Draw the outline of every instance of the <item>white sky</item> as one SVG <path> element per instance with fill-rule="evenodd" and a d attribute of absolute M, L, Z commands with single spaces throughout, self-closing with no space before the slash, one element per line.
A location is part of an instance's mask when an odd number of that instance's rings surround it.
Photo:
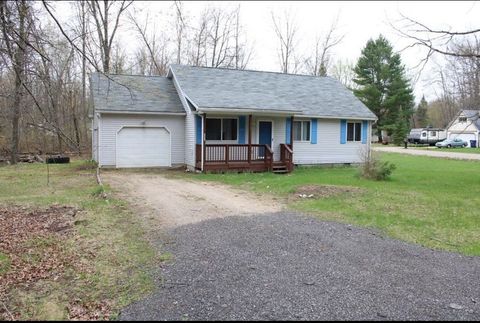
<path fill-rule="evenodd" d="M 394 50 L 399 51 L 410 43 L 389 26 L 389 22 L 396 22 L 400 17 L 400 13 L 423 23 L 431 27 L 462 30 L 472 27 L 478 27 L 480 14 L 480 4 L 473 1 L 426 1 L 422 2 L 384 1 L 315 2 L 311 1 L 229 1 L 223 2 L 185 1 L 184 5 L 188 15 L 193 18 L 199 15 L 202 9 L 207 5 L 230 7 L 241 5 L 241 18 L 248 41 L 254 48 L 254 54 L 248 66 L 249 69 L 272 71 L 280 71 L 277 56 L 277 41 L 272 24 L 271 12 L 282 15 L 285 10 L 292 11 L 298 24 L 299 48 L 300 54 L 305 54 L 309 49 L 313 49 L 316 35 L 326 32 L 338 15 L 338 32 L 346 35 L 341 44 L 333 49 L 334 59 L 348 60 L 355 63 L 368 39 L 377 37 L 381 33 L 393 44 Z M 156 18 L 159 26 L 168 25 L 172 20 L 164 22 L 158 20 L 165 20 L 165 13 L 173 12 L 172 2 L 151 2 L 135 1 L 135 8 L 145 8 L 151 17 Z M 437 75 L 431 71 L 436 67 L 434 63 L 430 63 L 422 74 L 422 78 L 414 86 L 417 103 L 423 94 L 430 100 L 435 98 L 435 88 L 432 84 L 432 79 Z M 410 76 L 416 75 L 413 69 L 425 54 L 420 48 L 413 48 L 401 52 L 401 56 Z M 128 47 L 134 47 L 135 42 L 131 33 L 125 30 L 119 35 Z M 435 60 L 441 64 L 442 59 L 439 57 Z"/>

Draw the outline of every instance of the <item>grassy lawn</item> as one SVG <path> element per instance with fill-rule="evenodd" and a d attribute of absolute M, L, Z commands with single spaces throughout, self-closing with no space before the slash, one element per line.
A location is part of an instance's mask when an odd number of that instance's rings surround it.
<path fill-rule="evenodd" d="M 428 150 L 431 151 L 451 152 L 465 153 L 480 154 L 480 148 L 466 148 L 462 147 L 448 148 L 427 147 L 421 147 L 409 146 L 408 149 Z"/>
<path fill-rule="evenodd" d="M 339 221 L 378 229 L 392 237 L 434 248 L 460 252 L 469 255 L 480 255 L 480 162 L 441 159 L 429 157 L 382 153 L 382 159 L 395 163 L 397 167 L 390 180 L 382 182 L 371 181 L 356 177 L 357 170 L 353 167 L 315 168 L 299 168 L 289 175 L 275 175 L 270 173 L 244 174 L 201 174 L 193 177 L 200 180 L 218 181 L 258 192 L 274 194 L 288 199 L 289 206 L 294 209 L 314 214 L 321 219 Z M 360 188 L 348 193 L 336 194 L 322 198 L 299 199 L 294 192 L 303 185 L 323 185 L 348 186 Z"/>
<path fill-rule="evenodd" d="M 48 252 L 55 250 L 56 254 L 66 255 L 65 259 L 73 258 L 75 264 L 66 262 L 61 275 L 53 278 L 35 280 L 27 285 L 19 284 L 8 290 L 6 299 L 1 299 L 0 320 L 3 309 L 9 309 L 2 319 L 9 319 L 13 316 L 17 319 L 52 320 L 73 318 L 80 319 L 96 319 L 115 318 L 120 308 L 139 298 L 153 289 L 153 281 L 149 273 L 159 257 L 144 239 L 144 226 L 130 210 L 126 203 L 111 196 L 109 188 L 105 188 L 106 198 L 99 196 L 102 190 L 96 183 L 94 169 L 85 161 L 75 161 L 70 164 L 49 166 L 49 185 L 47 185 L 47 169 L 45 164 L 24 164 L 0 167 L 0 205 L 11 207 L 16 206 L 22 209 L 35 210 L 61 205 L 71 206 L 78 210 L 72 222 L 72 233 L 66 235 L 66 240 L 59 240 L 53 235 L 46 238 L 30 237 L 24 247 L 28 252 L 20 256 L 22 263 L 35 268 L 42 261 L 48 260 Z M 8 256 L 0 251 L 0 281 L 15 269 Z"/>

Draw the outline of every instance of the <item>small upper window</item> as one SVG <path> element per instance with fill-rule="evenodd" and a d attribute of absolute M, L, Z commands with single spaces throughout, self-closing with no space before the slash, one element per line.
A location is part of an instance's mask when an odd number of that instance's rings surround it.
<path fill-rule="evenodd" d="M 361 137 L 361 123 L 359 122 L 349 122 L 347 125 L 347 141 L 357 142 L 362 140 Z"/>
<path fill-rule="evenodd" d="M 467 122 L 467 118 L 465 117 L 459 117 L 459 122 L 463 122 L 461 123 L 466 122 Z"/>
<path fill-rule="evenodd" d="M 294 121 L 293 124 L 293 137 L 294 141 L 309 141 L 310 139 L 310 121 Z"/>

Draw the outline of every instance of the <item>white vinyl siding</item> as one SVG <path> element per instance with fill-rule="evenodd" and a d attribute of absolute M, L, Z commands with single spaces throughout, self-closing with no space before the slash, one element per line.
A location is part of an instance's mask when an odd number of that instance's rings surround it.
<path fill-rule="evenodd" d="M 99 162 L 100 166 L 116 166 L 116 142 L 117 132 L 125 126 L 150 127 L 165 127 L 170 132 L 171 140 L 171 165 L 180 165 L 185 163 L 185 116 L 149 115 L 101 114 L 99 133 Z"/>
<path fill-rule="evenodd" d="M 313 145 L 309 142 L 293 142 L 294 164 L 303 164 L 307 165 L 314 164 L 356 163 L 361 162 L 360 155 L 361 150 L 370 147 L 371 131 L 371 121 L 369 124 L 367 134 L 367 145 L 357 142 L 348 142 L 348 144 L 340 145 L 340 121 L 333 119 L 318 119 L 317 124 L 317 144 Z"/>

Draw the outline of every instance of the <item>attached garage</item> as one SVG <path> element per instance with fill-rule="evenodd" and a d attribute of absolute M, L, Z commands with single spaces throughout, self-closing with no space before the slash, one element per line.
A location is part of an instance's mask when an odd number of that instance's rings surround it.
<path fill-rule="evenodd" d="M 470 141 L 473 140 L 477 140 L 477 135 L 473 133 L 449 133 L 449 139 L 453 139 L 457 138 L 461 139 L 466 142 L 467 142 L 468 146 L 466 147 L 470 147 Z"/>
<path fill-rule="evenodd" d="M 123 127 L 117 132 L 116 149 L 116 168 L 141 167 L 171 167 L 171 143 L 170 132 L 164 127 Z"/>

